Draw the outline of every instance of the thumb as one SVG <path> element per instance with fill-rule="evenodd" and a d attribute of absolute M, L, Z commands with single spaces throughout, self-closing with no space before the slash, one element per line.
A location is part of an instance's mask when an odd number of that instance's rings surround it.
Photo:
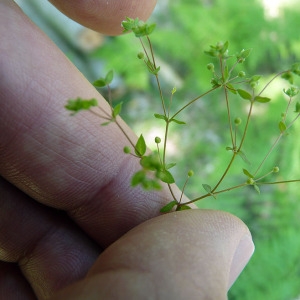
<path fill-rule="evenodd" d="M 133 229 L 112 245 L 101 255 L 85 279 L 60 292 L 54 299 L 169 299 L 227 299 L 227 292 L 250 258 L 254 250 L 254 246 L 248 229 L 241 220 L 225 212 L 205 210 L 192 210 L 172 213 L 149 220 Z"/>

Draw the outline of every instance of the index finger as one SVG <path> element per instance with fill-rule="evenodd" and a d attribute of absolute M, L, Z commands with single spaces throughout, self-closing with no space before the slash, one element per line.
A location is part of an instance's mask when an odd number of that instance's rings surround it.
<path fill-rule="evenodd" d="M 157 215 L 161 207 L 171 197 L 166 189 L 159 192 L 146 192 L 138 188 L 130 188 L 131 175 L 140 168 L 138 160 L 130 156 L 125 156 L 122 149 L 127 142 L 124 136 L 115 125 L 100 127 L 101 120 L 87 112 L 71 118 L 64 108 L 67 99 L 80 96 L 84 98 L 97 98 L 104 109 L 109 109 L 106 102 L 90 84 L 42 32 L 37 29 L 11 1 L 1 1 L 0 6 L 0 34 L 3 41 L 0 45 L 0 61 L 1 69 L 0 94 L 2 107 L 0 111 L 0 172 L 2 176 L 33 198 L 46 205 L 64 210 L 97 242 L 104 247 L 111 243 L 128 230 L 147 219 Z M 135 140 L 135 135 L 122 123 L 128 135 Z"/>
<path fill-rule="evenodd" d="M 123 31 L 120 26 L 121 22 L 127 17 L 135 18 L 138 17 L 142 20 L 147 20 L 156 5 L 156 0 L 83 0 L 79 1 L 61 0 L 49 0 L 53 4 L 65 14 L 79 23 L 90 28 L 108 35 L 114 35 L 119 34 Z"/>

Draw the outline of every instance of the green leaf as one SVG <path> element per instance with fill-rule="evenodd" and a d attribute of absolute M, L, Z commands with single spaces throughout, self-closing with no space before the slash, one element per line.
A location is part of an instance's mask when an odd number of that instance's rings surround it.
<path fill-rule="evenodd" d="M 202 186 L 205 190 L 207 193 L 211 193 L 212 189 L 210 185 L 206 184 L 202 184 Z"/>
<path fill-rule="evenodd" d="M 161 166 L 158 154 L 157 152 L 151 152 L 149 155 L 145 156 L 143 156 L 140 160 L 140 164 L 144 169 L 154 171 L 159 171 L 161 168 Z"/>
<path fill-rule="evenodd" d="M 297 102 L 295 106 L 295 111 L 296 113 L 300 113 L 300 102 Z"/>
<path fill-rule="evenodd" d="M 243 168 L 243 172 L 247 177 L 251 178 L 255 178 L 254 177 L 248 170 L 244 169 Z"/>
<path fill-rule="evenodd" d="M 300 63 L 295 63 L 292 65 L 291 72 L 292 72 L 297 75 L 300 76 Z"/>
<path fill-rule="evenodd" d="M 227 64 L 224 69 L 223 75 L 224 81 L 225 83 L 227 81 L 229 77 L 229 72 Z"/>
<path fill-rule="evenodd" d="M 174 200 L 170 202 L 162 208 L 161 208 L 160 212 L 162 213 L 166 213 L 170 212 L 173 208 L 173 207 L 177 205 L 179 203 L 175 200 Z"/>
<path fill-rule="evenodd" d="M 158 172 L 157 173 L 157 177 L 162 181 L 166 183 L 171 184 L 175 182 L 175 180 L 172 174 L 167 170 L 162 170 Z"/>
<path fill-rule="evenodd" d="M 156 26 L 156 24 L 148 24 L 138 19 L 139 18 L 133 19 L 127 17 L 126 20 L 122 21 L 121 25 L 124 28 L 123 33 L 128 33 L 126 32 L 132 31 L 135 35 L 136 37 L 140 37 L 150 35 L 154 30 Z"/>
<path fill-rule="evenodd" d="M 286 131 L 286 126 L 284 122 L 282 121 L 280 121 L 278 125 L 280 132 L 282 133 Z"/>
<path fill-rule="evenodd" d="M 282 78 L 286 80 L 291 84 L 295 83 L 294 82 L 294 78 L 293 74 L 289 71 L 281 75 L 281 79 Z"/>
<path fill-rule="evenodd" d="M 254 101 L 262 103 L 266 103 L 271 101 L 271 99 L 267 97 L 257 96 L 254 98 Z"/>
<path fill-rule="evenodd" d="M 100 124 L 102 125 L 100 126 L 105 126 L 109 125 L 112 121 L 108 121 Z"/>
<path fill-rule="evenodd" d="M 170 169 L 175 166 L 176 166 L 176 163 L 168 163 L 170 164 L 166 164 L 165 167 L 166 170 Z"/>
<path fill-rule="evenodd" d="M 94 106 L 97 106 L 98 104 L 96 99 L 85 100 L 79 97 L 75 99 L 69 99 L 67 103 L 68 104 L 64 107 L 68 110 L 73 111 L 73 115 L 81 110 L 87 110 Z"/>
<path fill-rule="evenodd" d="M 286 95 L 292 98 L 292 97 L 296 96 L 299 92 L 299 88 L 295 87 L 290 87 L 290 88 L 286 90 L 284 88 L 283 90 Z"/>
<path fill-rule="evenodd" d="M 173 118 L 169 121 L 171 122 L 175 122 L 175 123 L 183 125 L 187 123 L 184 122 Z"/>
<path fill-rule="evenodd" d="M 115 118 L 120 114 L 122 107 L 122 102 L 120 102 L 120 103 L 116 105 L 113 109 L 112 113 L 112 117 Z"/>
<path fill-rule="evenodd" d="M 105 81 L 106 85 L 108 85 L 112 82 L 114 74 L 113 75 L 113 70 L 111 70 L 106 74 Z"/>
<path fill-rule="evenodd" d="M 145 154 L 146 150 L 146 145 L 143 135 L 141 134 L 135 146 L 135 154 L 140 157 L 141 157 Z"/>
<path fill-rule="evenodd" d="M 176 211 L 180 211 L 187 210 L 191 209 L 191 207 L 187 205 L 183 204 L 185 205 L 181 205 L 177 207 Z"/>
<path fill-rule="evenodd" d="M 104 78 L 99 78 L 99 79 L 93 82 L 93 86 L 97 87 L 98 88 L 104 87 L 106 86 L 106 82 Z"/>
<path fill-rule="evenodd" d="M 233 94 L 237 94 L 237 92 L 233 85 L 229 83 L 227 83 L 226 86 L 227 90 L 233 93 Z"/>
<path fill-rule="evenodd" d="M 237 55 L 237 59 L 239 62 L 243 62 L 250 54 L 252 50 L 252 48 L 248 49 L 244 49 Z"/>
<path fill-rule="evenodd" d="M 246 100 L 250 100 L 252 99 L 252 95 L 248 92 L 242 89 L 237 89 L 238 94 L 244 99 Z"/>
<path fill-rule="evenodd" d="M 260 190 L 258 186 L 259 185 L 253 184 L 253 186 L 257 193 L 260 194 Z"/>
<path fill-rule="evenodd" d="M 249 160 L 247 158 L 244 152 L 240 150 L 241 151 L 237 152 L 239 156 L 243 159 L 243 161 L 250 165 L 251 164 Z"/>
<path fill-rule="evenodd" d="M 166 116 L 164 115 L 159 114 L 155 113 L 154 116 L 155 118 L 165 120 L 167 123 L 168 120 Z"/>
<path fill-rule="evenodd" d="M 131 180 L 131 184 L 133 187 L 138 185 L 145 181 L 146 177 L 146 175 L 145 171 L 141 170 L 137 172 L 132 176 Z"/>

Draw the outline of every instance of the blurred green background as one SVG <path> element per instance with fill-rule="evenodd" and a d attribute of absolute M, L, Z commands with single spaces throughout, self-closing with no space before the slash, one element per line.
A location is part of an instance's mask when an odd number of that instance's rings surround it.
<path fill-rule="evenodd" d="M 175 85 L 177 89 L 173 103 L 174 112 L 190 100 L 209 89 L 211 74 L 205 67 L 211 60 L 202 52 L 219 41 L 229 41 L 231 54 L 244 49 L 253 48 L 251 55 L 243 67 L 247 74 L 265 75 L 260 87 L 278 71 L 286 70 L 293 62 L 300 61 L 300 1 L 234 0 L 159 0 L 151 20 L 157 23 L 157 29 L 151 37 L 158 63 L 161 67 L 162 88 L 168 94 Z M 229 299 L 284 300 L 300 299 L 300 183 L 275 186 L 262 186 L 260 196 L 250 187 L 218 195 L 217 199 L 210 198 L 200 202 L 199 207 L 225 210 L 238 216 L 250 227 L 256 247 L 256 252 L 248 265 L 229 293 Z M 112 86 L 114 102 L 124 101 L 123 117 L 138 134 L 143 133 L 150 145 L 156 135 L 163 135 L 162 123 L 153 118 L 153 112 L 160 112 L 160 104 L 155 82 L 136 55 L 141 49 L 138 41 L 131 35 L 116 37 L 106 37 L 82 27 L 63 16 L 45 1 L 17 1 L 24 10 L 54 41 L 86 76 L 92 82 L 112 68 L 116 74 Z M 215 185 L 231 156 L 224 148 L 230 144 L 226 120 L 227 116 L 222 93 L 215 93 L 206 97 L 181 114 L 180 119 L 187 121 L 187 126 L 172 126 L 169 144 L 169 156 L 171 161 L 178 161 L 174 171 L 179 186 L 183 185 L 186 172 L 192 168 L 195 173 L 186 190 L 189 197 L 195 197 L 203 193 L 202 183 Z M 289 87 L 286 81 L 279 79 L 268 88 L 265 95 L 273 98 L 270 104 L 258 105 L 253 114 L 253 119 L 244 148 L 251 165 L 247 165 L 241 160 L 234 166 L 225 186 L 243 182 L 245 178 L 240 169 L 254 170 L 278 135 L 278 123 L 287 103 L 281 89 Z M 299 121 L 282 140 L 263 168 L 264 173 L 279 165 L 281 171 L 271 180 L 300 179 L 300 126 Z M 243 101 L 236 101 L 237 105 L 233 107 L 233 117 L 239 116 L 245 121 L 246 111 Z"/>

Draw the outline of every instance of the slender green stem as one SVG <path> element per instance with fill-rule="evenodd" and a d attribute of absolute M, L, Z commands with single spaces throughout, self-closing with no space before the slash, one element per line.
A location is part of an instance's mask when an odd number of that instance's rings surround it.
<path fill-rule="evenodd" d="M 290 70 L 285 70 L 287 71 L 283 71 L 281 72 L 276 74 L 264 87 L 258 94 L 259 97 L 268 87 L 276 78 L 280 76 L 289 71 Z"/>
<path fill-rule="evenodd" d="M 256 182 L 257 185 L 269 185 L 280 184 L 289 183 L 293 183 L 300 182 L 300 179 L 296 179 L 292 180 L 285 180 L 281 181 L 267 182 Z"/>
<path fill-rule="evenodd" d="M 233 132 L 231 117 L 231 113 L 230 108 L 228 96 L 228 91 L 225 85 L 224 86 L 224 90 L 226 103 L 227 113 L 228 120 L 230 133 L 231 140 L 233 148 L 237 147 L 236 146 L 234 141 Z"/>
<path fill-rule="evenodd" d="M 217 183 L 212 190 L 211 193 L 214 193 L 215 191 L 219 186 L 220 185 L 227 174 L 231 167 L 237 154 L 236 152 L 233 152 L 233 154 L 229 163 L 226 169 Z"/>
<path fill-rule="evenodd" d="M 227 188 L 221 190 L 213 193 L 208 193 L 184 203 L 184 205 L 187 205 L 203 199 L 211 196 L 220 194 L 226 192 L 243 187 L 248 185 L 247 183 L 243 183 L 241 184 Z"/>
<path fill-rule="evenodd" d="M 247 132 L 249 126 L 250 118 L 251 116 L 254 103 L 254 101 L 251 101 L 248 113 L 245 127 L 243 133 L 241 140 L 240 145 L 238 148 L 237 152 L 239 152 L 241 149 L 244 143 Z"/>
<path fill-rule="evenodd" d="M 221 86 L 216 86 L 212 88 L 206 92 L 200 95 L 193 99 L 185 105 L 174 114 L 170 119 L 173 119 L 174 118 L 185 109 L 198 100 L 215 90 L 219 88 Z"/>

